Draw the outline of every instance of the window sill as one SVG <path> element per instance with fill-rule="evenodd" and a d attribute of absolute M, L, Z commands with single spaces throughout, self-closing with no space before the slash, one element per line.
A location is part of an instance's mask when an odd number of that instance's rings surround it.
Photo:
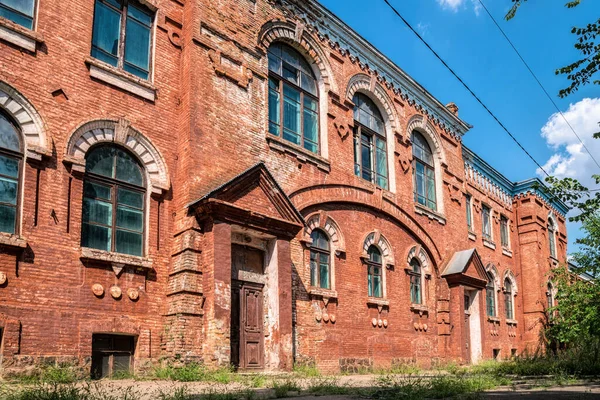
<path fill-rule="evenodd" d="M 559 263 L 559 262 L 557 258 L 553 256 L 549 256 L 549 258 L 553 266 L 557 266 Z"/>
<path fill-rule="evenodd" d="M 309 163 L 326 172 L 330 172 L 331 168 L 328 160 L 301 147 L 278 137 L 270 133 L 267 133 L 267 140 L 269 147 L 282 153 L 287 153 L 293 155 L 300 161 L 304 163 Z"/>
<path fill-rule="evenodd" d="M 495 243 L 491 241 L 484 238 L 483 240 L 483 244 L 484 246 L 489 248 L 493 250 L 497 249 Z"/>
<path fill-rule="evenodd" d="M 91 77 L 104 82 L 128 92 L 140 97 L 151 101 L 155 101 L 156 95 L 156 88 L 148 81 L 103 62 L 91 57 L 87 57 L 85 61 L 89 68 L 90 75 Z"/>
<path fill-rule="evenodd" d="M 420 304 L 411 304 L 410 309 L 412 310 L 410 311 L 418 312 L 420 315 L 425 314 L 429 314 L 429 310 L 427 306 Z"/>
<path fill-rule="evenodd" d="M 367 304 L 372 305 L 380 306 L 380 307 L 384 306 L 389 307 L 389 300 L 387 300 L 383 298 L 368 297 L 367 302 Z"/>
<path fill-rule="evenodd" d="M 17 249 L 25 249 L 27 246 L 27 241 L 23 238 L 17 235 L 6 233 L 0 233 L 0 245 L 6 247 Z"/>
<path fill-rule="evenodd" d="M 477 236 L 474 232 L 470 231 L 468 233 L 468 239 L 472 241 L 476 241 L 477 237 Z"/>
<path fill-rule="evenodd" d="M 44 42 L 43 36 L 36 32 L 26 28 L 6 18 L 0 17 L 0 39 L 1 39 L 35 54 L 37 45 Z"/>
<path fill-rule="evenodd" d="M 445 225 L 446 224 L 446 220 L 444 216 L 438 213 L 419 204 L 415 204 L 415 213 L 418 214 L 427 216 L 430 220 L 434 220 L 438 221 L 441 225 Z"/>
<path fill-rule="evenodd" d="M 110 264 L 113 266 L 121 266 L 126 265 L 144 269 L 152 269 L 152 263 L 150 259 L 143 257 L 134 256 L 90 248 L 82 247 L 80 258 L 87 260 L 98 261 Z"/>
<path fill-rule="evenodd" d="M 496 323 L 500 323 L 500 318 L 491 316 L 487 316 L 487 320 L 490 322 Z"/>
<path fill-rule="evenodd" d="M 507 319 L 506 322 L 509 325 L 514 325 L 516 326 L 518 322 L 517 320 L 511 319 Z"/>
<path fill-rule="evenodd" d="M 513 252 L 507 248 L 503 247 L 502 250 L 502 254 L 506 256 L 511 257 L 513 256 Z"/>
<path fill-rule="evenodd" d="M 337 291 L 329 289 L 326 289 L 318 287 L 312 287 L 312 285 L 309 289 L 309 293 L 311 297 L 320 297 L 332 299 L 337 299 L 338 295 Z"/>

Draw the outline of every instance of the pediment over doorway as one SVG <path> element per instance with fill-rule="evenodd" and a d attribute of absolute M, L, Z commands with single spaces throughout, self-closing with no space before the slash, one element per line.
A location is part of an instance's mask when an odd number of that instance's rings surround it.
<path fill-rule="evenodd" d="M 486 288 L 487 280 L 487 274 L 477 250 L 473 248 L 454 253 L 441 276 L 447 280 L 450 285 L 462 285 L 480 289 Z"/>
<path fill-rule="evenodd" d="M 238 225 L 247 226 L 279 235 L 294 236 L 306 225 L 304 219 L 298 211 L 264 164 L 261 162 L 229 179 L 225 178 L 223 183 L 210 190 L 199 199 L 189 204 L 188 207 L 193 210 L 198 218 L 211 217 Z"/>

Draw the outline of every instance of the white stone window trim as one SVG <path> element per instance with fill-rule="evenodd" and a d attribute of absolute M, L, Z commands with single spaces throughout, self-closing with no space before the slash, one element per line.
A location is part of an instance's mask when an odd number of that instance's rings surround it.
<path fill-rule="evenodd" d="M 510 269 L 508 269 L 503 273 L 502 286 L 502 292 L 506 294 L 506 287 L 503 285 L 507 278 L 511 282 L 512 290 L 512 318 L 507 318 L 506 320 L 507 324 L 512 324 L 516 326 L 517 322 L 515 318 L 516 312 L 516 306 L 515 299 L 518 293 L 518 288 L 516 279 L 514 275 Z"/>
<path fill-rule="evenodd" d="M 0 39 L 33 53 L 35 53 L 37 49 L 37 45 L 43 43 L 44 41 L 43 35 L 37 32 L 37 25 L 39 9 L 39 0 L 34 0 L 34 5 L 33 26 L 31 30 L 6 18 L 0 17 Z"/>
<path fill-rule="evenodd" d="M 344 239 L 338 224 L 333 218 L 323 211 L 309 215 L 306 219 L 306 226 L 303 240 L 309 253 L 312 242 L 311 235 L 315 229 L 319 229 L 327 235 L 330 247 L 330 263 L 329 267 L 330 281 L 330 288 L 328 289 L 308 285 L 310 294 L 328 298 L 337 298 L 335 273 L 336 269 L 336 258 L 346 253 Z"/>
<path fill-rule="evenodd" d="M 385 237 L 379 230 L 373 230 L 367 234 L 362 242 L 361 258 L 363 262 L 363 266 L 366 266 L 365 261 L 369 259 L 368 250 L 371 245 L 375 245 L 381 253 L 382 257 L 382 277 L 381 281 L 382 289 L 382 297 L 378 298 L 368 296 L 368 304 L 375 304 L 382 301 L 388 303 L 383 305 L 388 305 L 389 303 L 387 299 L 387 284 L 386 271 L 394 267 L 395 264 L 393 252 L 390 242 Z M 368 270 L 366 270 L 367 274 L 368 277 Z"/>
<path fill-rule="evenodd" d="M 500 213 L 499 221 L 500 227 L 500 241 L 503 239 L 501 238 L 502 232 L 502 219 L 504 218 L 506 221 L 507 239 L 508 243 L 505 247 L 501 242 L 501 246 L 503 250 L 503 254 L 512 256 L 512 244 L 510 232 L 511 232 L 511 221 L 509 217 L 502 213 Z M 508 253 L 510 254 L 505 254 L 505 250 Z"/>
<path fill-rule="evenodd" d="M 433 154 L 434 162 L 436 201 L 436 211 L 430 210 L 445 220 L 445 212 L 443 178 L 443 167 L 447 165 L 446 158 L 442 143 L 441 138 L 429 120 L 421 114 L 416 114 L 409 118 L 406 131 L 407 138 L 410 140 L 412 136 L 412 132 L 416 130 L 425 138 Z M 412 161 L 411 164 L 411 173 L 414 174 L 414 169 Z M 411 161 L 412 159 L 412 141 L 411 143 Z M 416 188 L 412 187 L 413 193 Z"/>
<path fill-rule="evenodd" d="M 154 102 L 156 98 L 156 88 L 149 80 L 145 80 L 125 71 L 90 56 L 85 59 L 86 64 L 89 68 L 90 77 L 111 85 L 147 100 Z"/>
<path fill-rule="evenodd" d="M 429 288 L 427 282 L 431 280 L 432 272 L 431 263 L 426 251 L 421 245 L 414 245 L 408 250 L 406 258 L 406 263 L 404 268 L 407 273 L 412 271 L 410 264 L 413 258 L 417 259 L 420 265 L 421 271 L 421 304 L 413 303 L 411 301 L 411 308 L 413 311 L 417 311 L 421 313 L 428 312 L 428 294 Z M 410 293 L 410 279 L 409 281 L 409 295 Z"/>
<path fill-rule="evenodd" d="M 484 246 L 494 250 L 496 249 L 496 244 L 494 241 L 494 229 L 493 224 L 494 226 L 493 220 L 494 210 L 488 203 L 482 202 L 481 207 L 481 221 L 482 237 L 482 241 Z M 489 210 L 489 238 L 486 237 L 486 233 L 484 229 L 484 219 L 483 217 L 485 209 Z"/>
<path fill-rule="evenodd" d="M 553 229 L 550 229 L 549 223 L 547 226 L 547 230 L 548 234 L 547 236 L 549 242 L 551 239 L 551 234 L 554 245 L 554 254 L 551 253 L 549 247 L 549 255 L 551 260 L 557 263 L 558 261 L 558 244 L 557 239 L 559 231 L 559 227 L 558 222 L 556 217 L 552 211 L 550 211 L 547 218 L 548 222 L 552 222 Z M 551 245 L 548 243 L 548 247 Z"/>
<path fill-rule="evenodd" d="M 493 279 L 494 291 L 494 308 L 495 316 L 491 316 L 487 315 L 487 303 L 486 306 L 486 316 L 488 320 L 493 321 L 500 321 L 499 312 L 498 293 L 502 290 L 502 286 L 500 282 L 499 277 L 500 276 L 496 267 L 493 263 L 489 263 L 486 267 L 486 272 L 492 275 Z M 513 304 L 513 312 L 514 310 L 514 302 Z"/>

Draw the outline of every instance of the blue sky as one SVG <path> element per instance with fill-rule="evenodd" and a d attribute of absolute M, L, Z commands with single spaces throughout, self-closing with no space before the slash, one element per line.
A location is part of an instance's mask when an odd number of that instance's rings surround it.
<path fill-rule="evenodd" d="M 408 20 L 509 129 L 548 172 L 555 175 L 575 177 L 592 187 L 591 174 L 600 172 L 573 135 L 547 98 L 477 0 L 390 0 L 397 10 Z M 460 118 L 474 126 L 464 137 L 463 142 L 513 182 L 540 175 L 534 163 L 525 155 L 492 118 L 403 23 L 391 11 L 383 0 L 319 0 L 328 8 L 397 64 L 443 103 L 454 101 L 459 107 Z M 573 47 L 576 36 L 570 33 L 572 26 L 582 26 L 593 21 L 600 13 L 600 0 L 584 0 L 576 9 L 565 9 L 566 0 L 529 1 L 522 6 L 514 19 L 506 22 L 503 18 L 511 4 L 511 0 L 482 0 L 541 81 L 594 156 L 600 161 L 600 140 L 593 140 L 591 134 L 598 130 L 597 123 L 600 119 L 600 85 L 587 85 L 564 100 L 557 96 L 558 91 L 568 85 L 566 77 L 554 75 L 555 69 L 578 59 L 579 54 Z M 578 226 L 570 224 L 568 233 L 570 244 L 579 234 Z"/>

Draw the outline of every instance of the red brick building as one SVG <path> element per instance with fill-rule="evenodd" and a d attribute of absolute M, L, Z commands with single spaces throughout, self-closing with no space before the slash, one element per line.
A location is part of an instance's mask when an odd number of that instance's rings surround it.
<path fill-rule="evenodd" d="M 129 368 L 139 372 L 164 360 L 196 361 L 211 365 L 234 365 L 242 369 L 286 370 L 296 363 L 313 363 L 323 370 L 344 370 L 401 363 L 471 362 L 492 357 L 503 358 L 539 346 L 552 266 L 566 259 L 565 206 L 535 190 L 536 180 L 512 183 L 461 144 L 469 128 L 452 102 L 445 106 L 317 1 L 287 0 L 0 0 L 0 305 L 0 371 L 6 374 L 50 362 L 74 362 L 98 377 Z"/>

